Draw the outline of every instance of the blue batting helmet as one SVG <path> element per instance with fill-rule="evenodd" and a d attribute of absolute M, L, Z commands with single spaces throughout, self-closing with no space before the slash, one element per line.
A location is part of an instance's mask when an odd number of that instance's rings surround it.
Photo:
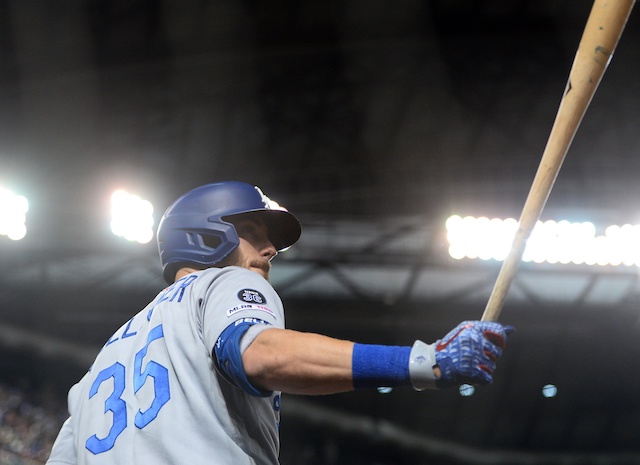
<path fill-rule="evenodd" d="M 172 283 L 178 269 L 185 264 L 193 264 L 203 266 L 211 266 L 220 262 L 239 246 L 239 239 L 236 229 L 230 221 L 236 215 L 248 213 L 259 215 L 266 223 L 270 241 L 278 251 L 291 246 L 298 240 L 301 234 L 301 225 L 296 217 L 264 195 L 258 187 L 238 181 L 228 181 L 204 185 L 187 192 L 175 201 L 167 210 L 160 221 L 157 233 L 157 239 L 165 282 Z"/>

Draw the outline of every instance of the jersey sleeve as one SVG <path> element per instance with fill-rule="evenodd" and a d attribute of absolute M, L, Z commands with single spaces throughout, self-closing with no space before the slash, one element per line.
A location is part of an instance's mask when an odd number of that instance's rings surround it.
<path fill-rule="evenodd" d="M 203 283 L 206 287 L 203 291 L 203 299 L 201 305 L 204 342 L 211 351 L 225 329 L 231 325 L 238 322 L 259 323 L 278 328 L 285 328 L 284 312 L 281 300 L 271 285 L 257 273 L 238 267 L 226 267 L 211 280 Z"/>
<path fill-rule="evenodd" d="M 51 453 L 46 465 L 77 465 L 77 457 L 73 437 L 73 433 L 71 425 L 71 418 L 68 418 L 63 424 L 53 445 Z"/>
<path fill-rule="evenodd" d="M 69 417 L 63 424 L 53 444 L 51 453 L 46 465 L 78 465 L 76 445 L 74 437 L 74 419 L 76 413 L 79 409 L 81 390 L 80 383 L 76 383 L 70 388 L 67 398 L 67 404 L 69 413 Z"/>

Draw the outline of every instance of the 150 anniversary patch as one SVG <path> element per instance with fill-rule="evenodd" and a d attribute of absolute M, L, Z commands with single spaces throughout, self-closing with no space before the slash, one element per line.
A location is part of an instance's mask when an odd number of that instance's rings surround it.
<path fill-rule="evenodd" d="M 265 304 L 268 302 L 267 301 L 263 294 L 256 290 L 252 289 L 244 289 L 239 291 L 237 295 L 239 299 L 243 301 L 248 303 Z"/>

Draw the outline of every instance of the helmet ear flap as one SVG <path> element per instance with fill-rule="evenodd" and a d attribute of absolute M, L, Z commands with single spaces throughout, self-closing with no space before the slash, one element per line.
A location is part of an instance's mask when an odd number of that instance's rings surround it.
<path fill-rule="evenodd" d="M 204 248 L 205 246 L 214 250 L 221 246 L 222 245 L 223 239 L 220 237 L 216 235 L 210 234 L 206 234 L 208 235 L 201 236 Z"/>
<path fill-rule="evenodd" d="M 161 256 L 165 255 L 170 256 L 164 265 L 163 275 L 166 282 L 170 284 L 174 282 L 175 274 L 181 267 L 188 266 L 199 268 L 213 265 L 225 259 L 239 244 L 239 238 L 233 225 L 225 222 L 218 222 L 211 225 L 211 229 L 194 228 L 190 229 L 180 228 L 165 228 L 165 232 L 172 233 L 167 238 L 166 243 L 180 246 L 173 249 L 169 249 L 165 252 L 161 247 Z"/>
<path fill-rule="evenodd" d="M 226 223 L 217 223 L 217 228 L 208 230 L 191 232 L 195 240 L 194 246 L 203 252 L 203 262 L 206 263 L 215 260 L 216 263 L 225 259 L 231 252 L 237 248 L 240 242 L 239 237 L 235 228 L 232 224 Z"/>

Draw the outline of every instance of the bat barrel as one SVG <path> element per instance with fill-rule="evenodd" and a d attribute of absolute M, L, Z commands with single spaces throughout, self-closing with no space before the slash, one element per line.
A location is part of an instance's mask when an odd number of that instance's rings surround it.
<path fill-rule="evenodd" d="M 525 250 L 526 242 L 539 219 L 570 145 L 586 111 L 610 61 L 633 7 L 635 0 L 595 0 L 582 36 L 547 144 L 519 220 L 519 226 L 513 241 L 511 249 L 502 266 L 482 317 L 482 321 L 497 321 Z"/>

